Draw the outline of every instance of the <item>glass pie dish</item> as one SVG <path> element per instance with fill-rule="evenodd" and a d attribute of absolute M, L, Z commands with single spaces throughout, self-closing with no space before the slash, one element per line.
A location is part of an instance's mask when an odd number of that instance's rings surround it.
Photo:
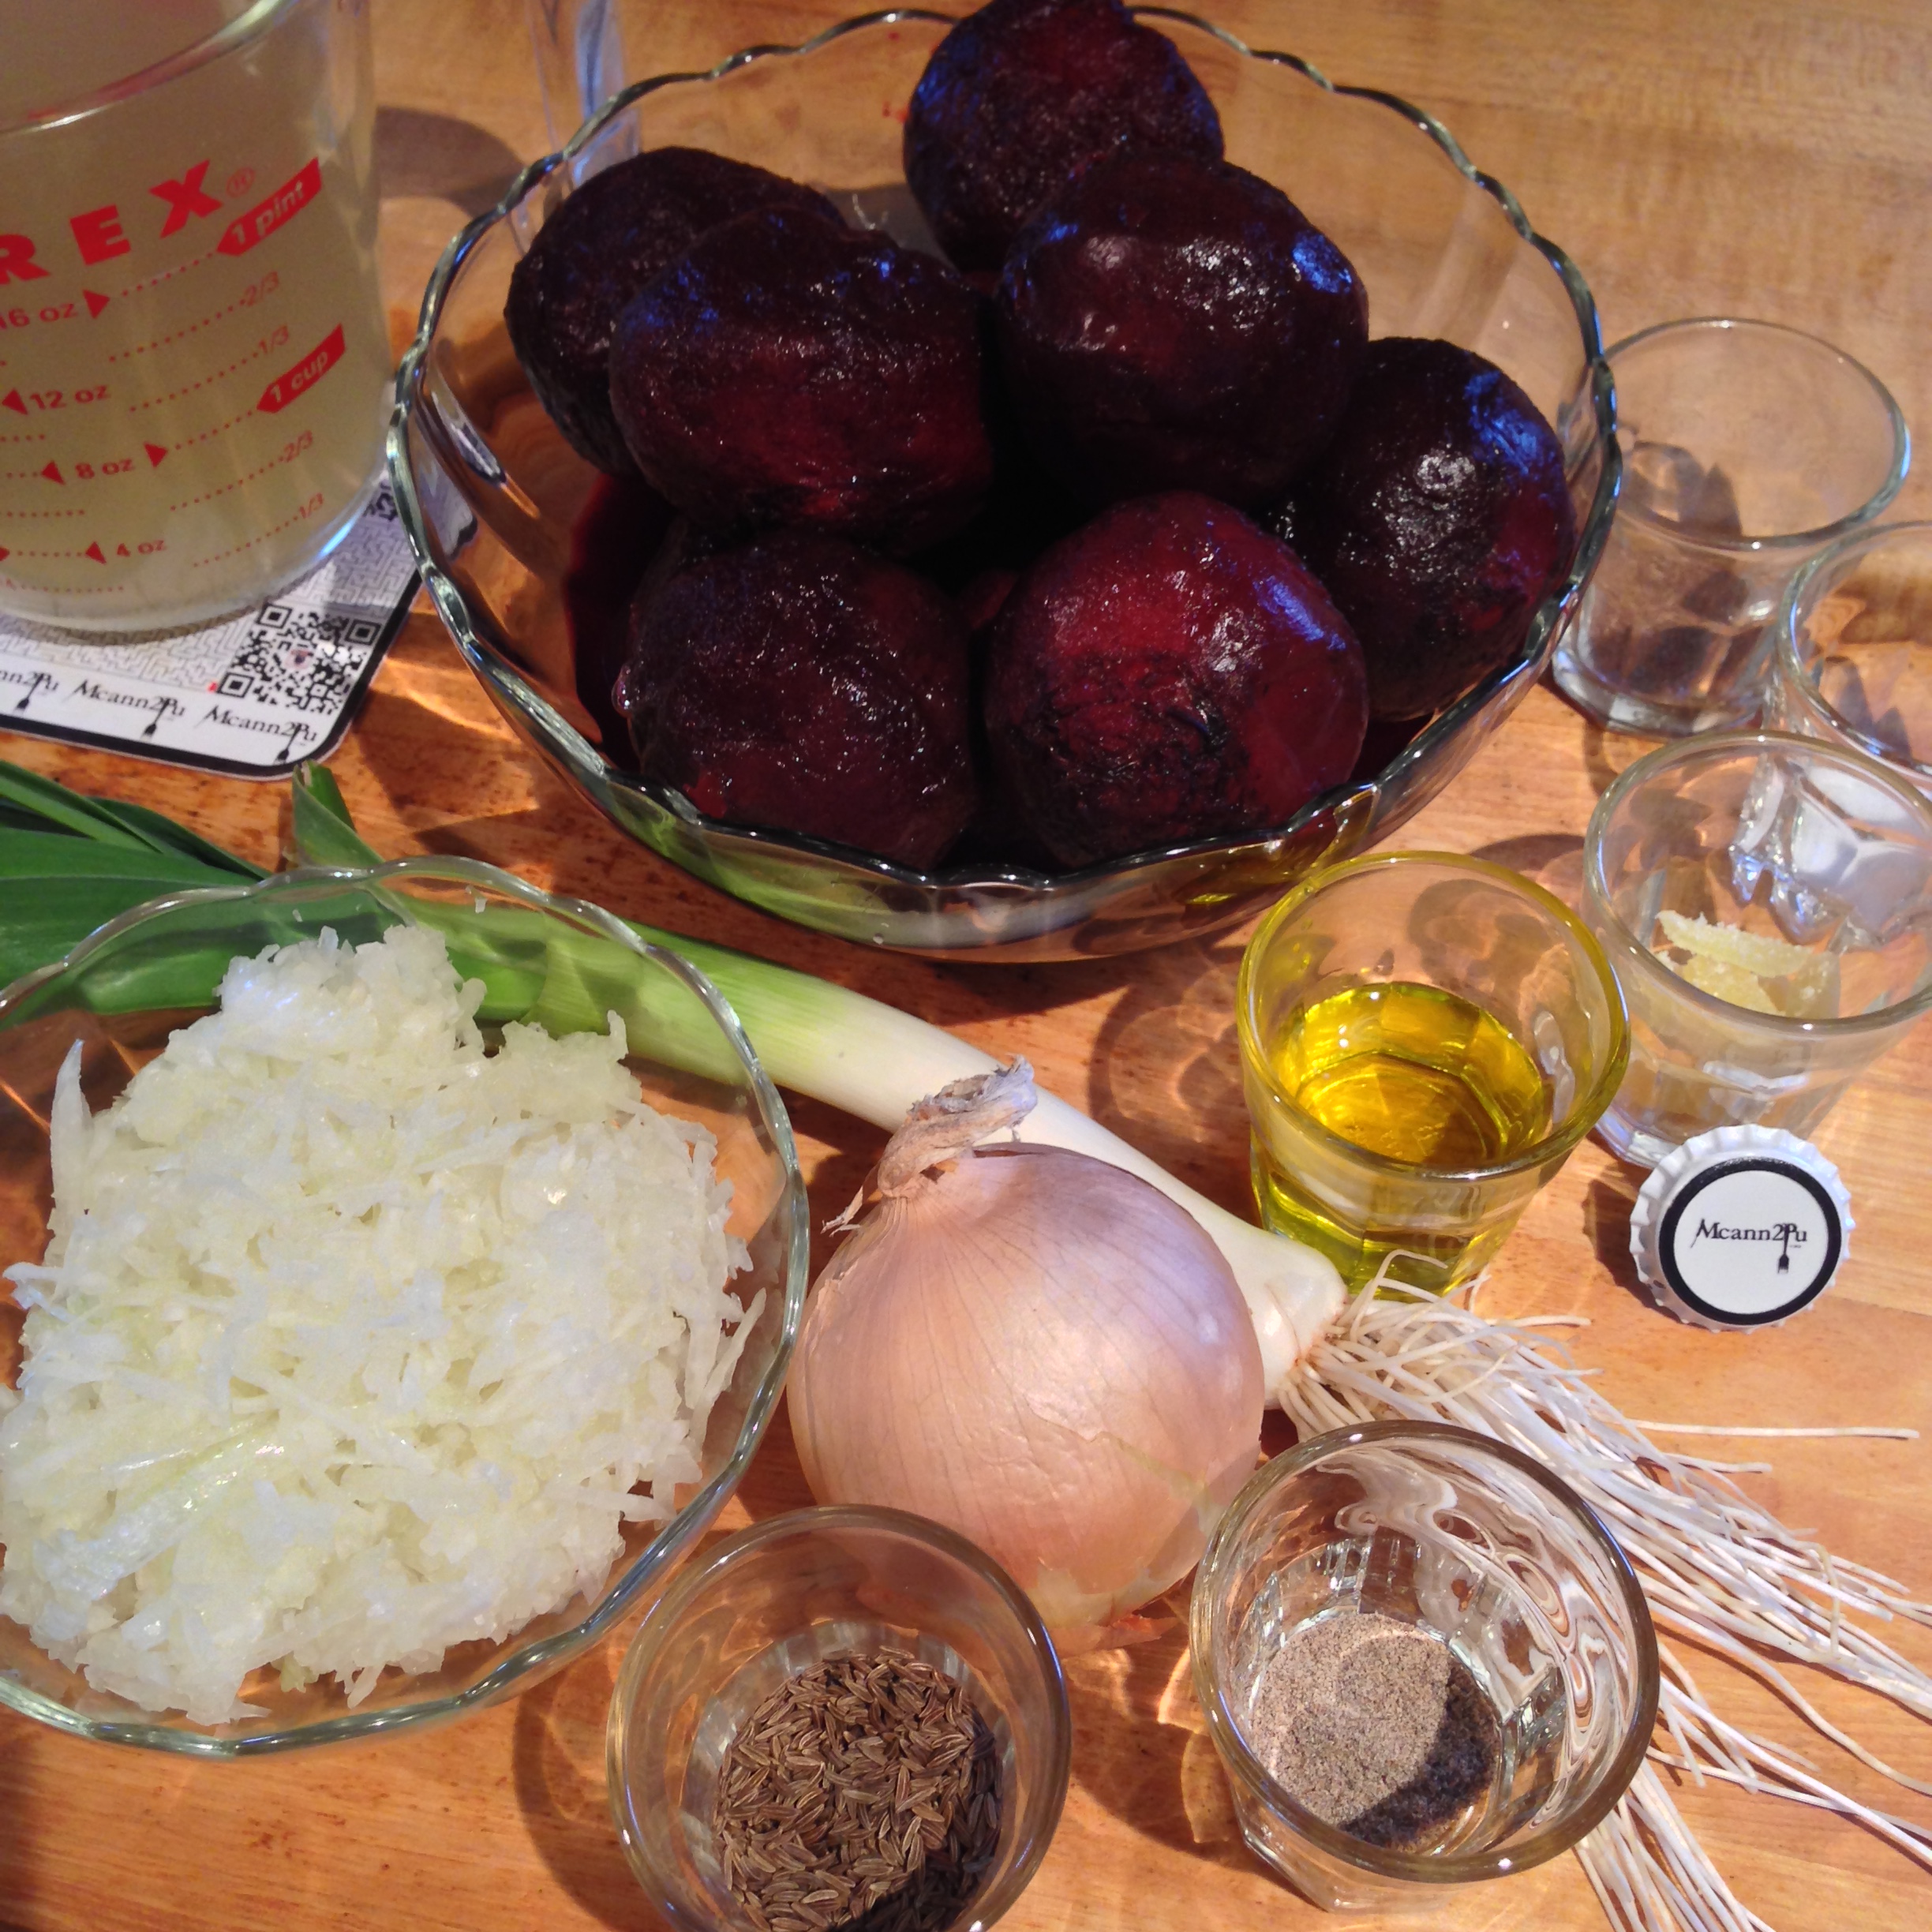
<path fill-rule="evenodd" d="M 1371 335 L 1443 336 L 1488 357 L 1524 388 L 1562 437 L 1581 537 L 1569 575 L 1537 611 L 1520 650 L 1405 743 L 1372 737 L 1355 774 L 1277 827 L 1126 856 L 1062 874 L 978 860 L 922 873 L 804 836 L 722 823 L 627 768 L 628 743 L 608 695 L 621 661 L 623 587 L 599 623 L 587 612 L 582 537 L 600 481 L 547 420 L 511 352 L 501 317 L 511 269 L 574 185 L 642 149 L 677 144 L 711 149 L 819 186 L 852 221 L 931 246 L 902 177 L 900 148 L 906 102 L 953 16 L 912 8 L 841 21 L 798 47 L 747 49 L 706 73 L 653 76 L 618 93 L 558 152 L 525 170 L 496 208 L 470 224 L 447 249 L 427 288 L 417 337 L 401 366 L 389 449 L 399 504 L 427 587 L 459 649 L 511 726 L 621 829 L 690 873 L 766 911 L 858 942 L 953 959 L 1059 960 L 1132 952 L 1225 929 L 1263 908 L 1304 874 L 1383 838 L 1439 793 L 1537 680 L 1603 545 L 1618 489 L 1613 399 L 1593 298 L 1574 265 L 1429 115 L 1375 89 L 1336 87 L 1292 54 L 1254 51 L 1206 21 L 1163 8 L 1136 9 L 1176 41 L 1217 104 L 1230 159 L 1275 182 L 1350 256 L 1369 293 Z"/>
<path fill-rule="evenodd" d="M 107 923 L 62 960 L 0 991 L 0 1266 L 42 1256 L 53 1189 L 48 1123 L 57 1069 L 77 1038 L 88 1103 L 98 1110 L 183 1026 L 207 1011 L 230 959 L 333 929 L 345 942 L 365 942 L 402 921 L 443 930 L 459 970 L 485 981 L 484 1034 L 513 1020 L 533 1020 L 559 1033 L 601 1027 L 610 1010 L 623 1017 L 632 1052 L 626 1063 L 652 1103 L 715 1136 L 717 1171 L 734 1189 L 728 1230 L 746 1241 L 751 1265 L 730 1283 L 744 1307 L 764 1297 L 732 1377 L 709 1416 L 696 1482 L 678 1486 L 668 1521 L 623 1526 L 623 1548 L 601 1586 L 497 1641 L 452 1647 L 433 1674 L 387 1670 L 354 1709 L 336 1678 L 285 1689 L 271 1665 L 248 1679 L 242 1695 L 260 1714 L 213 1726 L 144 1709 L 96 1688 L 43 1652 L 19 1624 L 0 1616 L 0 1705 L 73 1735 L 219 1760 L 404 1731 L 477 1710 L 538 1682 L 602 1636 L 697 1542 L 738 1484 L 771 1418 L 796 1335 L 807 1279 L 810 1220 L 787 1114 L 729 1007 L 701 973 L 593 906 L 542 893 L 489 866 L 462 859 L 409 859 L 362 871 L 301 871 L 231 889 L 198 889 L 151 902 Z M 0 1385 L 18 1383 L 21 1311 L 0 1286 Z"/>

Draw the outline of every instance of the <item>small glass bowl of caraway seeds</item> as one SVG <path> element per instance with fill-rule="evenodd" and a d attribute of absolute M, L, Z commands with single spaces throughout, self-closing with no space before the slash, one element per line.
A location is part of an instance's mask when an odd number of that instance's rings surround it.
<path fill-rule="evenodd" d="M 1657 1713 L 1657 1644 L 1642 1594 L 1623 1553 L 1589 1507 L 1530 1456 L 1501 1442 L 1444 1425 L 1391 1422 L 1346 1428 L 1305 1441 L 1260 1470 L 1221 1518 L 1198 1572 L 1190 1606 L 1193 1679 L 1249 1845 L 1308 1897 L 1329 1910 L 1398 1911 L 1440 1904 L 1444 1888 L 1524 1870 L 1574 1845 L 1612 1808 L 1642 1764 Z"/>
<path fill-rule="evenodd" d="M 630 1863 L 654 1906 L 676 1926 L 748 1932 L 939 1932 L 991 1925 L 1013 1903 L 1034 1874 L 1056 1827 L 1067 1788 L 1071 1724 L 1058 1661 L 1032 1604 L 988 1556 L 938 1524 L 889 1509 L 841 1507 L 805 1510 L 756 1524 L 695 1559 L 640 1627 L 624 1662 L 609 1714 L 608 1747 L 609 1799 Z"/>

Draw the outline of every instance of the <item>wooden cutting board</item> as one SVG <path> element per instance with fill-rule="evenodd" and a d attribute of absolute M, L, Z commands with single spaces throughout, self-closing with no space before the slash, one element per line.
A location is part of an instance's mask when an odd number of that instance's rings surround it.
<path fill-rule="evenodd" d="M 1758 314 L 1822 332 L 1877 369 L 1919 425 L 1932 398 L 1923 319 L 1932 307 L 1932 13 L 1921 5 L 1496 0 L 1320 0 L 1298 6 L 1230 2 L 1216 16 L 1255 43 L 1293 48 L 1338 80 L 1387 87 L 1433 110 L 1583 265 L 1612 338 L 1673 315 Z M 646 1928 L 654 1923 L 625 1868 L 605 1806 L 604 1711 L 628 1630 L 530 1694 L 453 1730 L 225 1769 L 84 1745 L 0 1714 L 0 1928 Z M 824 974 L 1035 1063 L 1043 1082 L 1230 1206 L 1245 1195 L 1245 1142 L 1230 1010 L 1241 935 L 1103 964 L 975 970 L 863 953 L 724 900 L 623 839 L 511 738 L 426 612 L 409 623 L 334 766 L 365 834 L 384 852 L 462 852 L 646 919 Z M 1588 1144 L 1533 1207 L 1501 1260 L 1485 1307 L 1587 1316 L 1574 1350 L 1627 1413 L 1671 1422 L 1932 1425 L 1932 1028 L 1923 1028 L 1854 1090 L 1819 1136 L 1851 1186 L 1859 1227 L 1838 1286 L 1798 1324 L 1749 1339 L 1693 1332 L 1652 1312 L 1635 1292 L 1625 1243 L 1632 1175 Z M 1179 1635 L 1070 1665 L 1077 1740 L 1066 1816 L 1040 1874 L 1007 1922 L 1016 1932 L 1281 1932 L 1324 1923 L 1245 1853 L 1190 1690 Z M 509 0 L 381 0 L 376 9 L 385 282 L 400 343 L 440 244 L 545 142 L 521 9 Z M 1909 1932 L 1932 1923 L 1932 1877 L 1866 1833 L 1803 1808 L 1716 1788 L 1680 1793 L 1683 1810 L 1744 1901 L 1783 1932 Z M 1582 830 L 1596 795 L 1643 747 L 1604 734 L 1541 689 L 1401 842 L 1496 859 L 1574 897 Z M 1932 1597 L 1932 1443 L 1844 1441 L 1771 1444 L 1776 1472 L 1747 1480 L 1783 1516 Z M 0 754 L 84 789 L 148 803 L 270 866 L 287 830 L 283 792 L 0 734 Z M 655 1 L 626 13 L 634 67 L 692 68 L 753 41 L 797 39 L 835 13 L 784 0 Z M 1504 1885 L 1474 1889 L 1432 1921 L 1462 1932 L 1582 1932 L 1604 1922 L 1578 1869 L 1567 1858 Z M 1810 1751 L 1834 1782 L 1931 1830 L 1932 1802 L 1886 1784 L 1728 1669 L 1700 1659 L 1699 1676 L 1734 1717 Z M 820 1106 L 794 1110 L 818 1220 L 843 1204 L 879 1150 L 878 1134 Z M 1932 1728 L 1877 1701 L 1807 1677 L 1805 1692 L 1900 1769 L 1932 1780 Z M 808 1501 L 781 1418 L 724 1521 L 728 1528 Z M 1926 514 L 1932 487 L 1911 483 L 1899 514 Z M 1932 1639 L 1909 1630 L 1900 1647 L 1932 1665 Z"/>

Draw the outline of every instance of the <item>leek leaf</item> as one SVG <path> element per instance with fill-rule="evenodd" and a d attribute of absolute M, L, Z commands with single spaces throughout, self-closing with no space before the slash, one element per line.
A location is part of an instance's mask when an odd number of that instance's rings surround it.
<path fill-rule="evenodd" d="M 15 832 L 59 833 L 102 845 L 190 859 L 227 876 L 255 879 L 265 876 L 261 869 L 147 807 L 88 796 L 0 759 L 0 840 L 9 839 Z"/>
<path fill-rule="evenodd" d="M 299 766 L 291 785 L 292 827 L 296 854 L 304 865 L 330 867 L 372 866 L 381 863 L 380 856 L 358 835 L 339 784 L 325 767 L 310 762 Z"/>

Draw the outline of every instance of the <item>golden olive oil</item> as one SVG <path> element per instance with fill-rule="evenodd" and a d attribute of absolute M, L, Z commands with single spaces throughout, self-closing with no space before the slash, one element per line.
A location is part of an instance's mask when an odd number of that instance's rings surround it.
<path fill-rule="evenodd" d="M 1295 1015 L 1273 1050 L 1275 1070 L 1282 1089 L 1303 1111 L 1334 1134 L 1386 1158 L 1432 1169 L 1467 1170 L 1496 1165 L 1533 1144 L 1548 1125 L 1548 1099 L 1544 1077 L 1523 1045 L 1493 1017 L 1458 995 L 1424 984 L 1400 981 L 1352 987 L 1322 999 Z"/>
<path fill-rule="evenodd" d="M 1403 1165 L 1406 1175 L 1395 1175 L 1306 1134 L 1294 1160 L 1271 1156 L 1257 1138 L 1254 1179 L 1266 1222 L 1327 1252 L 1353 1286 L 1370 1279 L 1389 1253 L 1399 1250 L 1425 1258 L 1398 1271 L 1416 1285 L 1446 1289 L 1485 1264 L 1512 1224 L 1519 1201 L 1497 1219 L 1489 1186 L 1458 1177 L 1506 1163 L 1543 1139 L 1551 1128 L 1550 1087 L 1530 1051 L 1502 1023 L 1465 998 L 1426 984 L 1400 981 L 1351 987 L 1295 1011 L 1268 1048 L 1274 1084 L 1296 1114 L 1354 1147 Z"/>

